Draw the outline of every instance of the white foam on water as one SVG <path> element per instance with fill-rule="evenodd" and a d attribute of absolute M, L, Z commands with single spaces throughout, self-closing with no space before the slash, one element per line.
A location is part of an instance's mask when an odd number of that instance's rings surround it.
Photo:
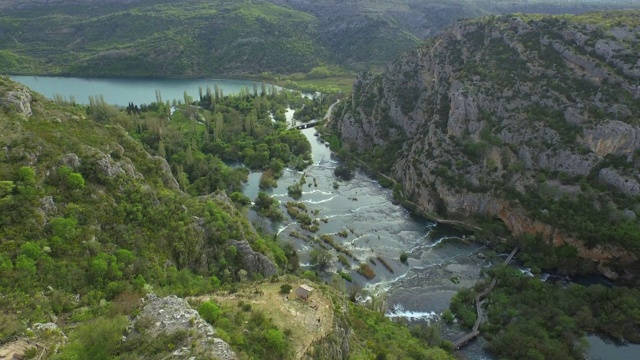
<path fill-rule="evenodd" d="M 315 189 L 314 190 L 306 192 L 302 192 L 303 195 L 306 195 L 319 193 L 323 195 L 331 195 L 334 193 L 325 191 Z"/>
<path fill-rule="evenodd" d="M 280 226 L 276 234 L 279 235 L 292 224 L 289 224 L 285 226 Z"/>
<path fill-rule="evenodd" d="M 373 204 L 360 206 L 360 207 L 353 209 L 352 212 L 357 212 L 361 210 L 371 208 L 378 207 L 390 204 L 392 203 L 389 201 L 385 201 L 387 202 Z"/>
<path fill-rule="evenodd" d="M 353 215 L 349 213 L 341 213 L 343 214 L 338 214 L 330 215 L 323 218 L 329 219 L 343 217 L 350 217 Z"/>
<path fill-rule="evenodd" d="M 393 284 L 405 278 L 409 275 L 410 271 L 406 271 L 406 272 L 394 278 L 387 280 L 383 280 L 377 283 L 373 284 L 369 284 L 364 287 L 367 290 L 375 294 L 381 293 L 382 292 L 386 292 L 390 290 Z M 413 267 L 408 270 L 412 270 L 416 269 L 418 270 L 427 268 L 425 267 Z M 415 273 L 414 276 L 418 276 Z"/>
<path fill-rule="evenodd" d="M 327 202 L 332 200 L 338 196 L 339 195 L 335 195 L 323 200 L 315 201 L 309 200 L 299 201 L 302 203 L 315 204 L 319 204 Z"/>
<path fill-rule="evenodd" d="M 430 322 L 434 320 L 438 320 L 439 315 L 432 311 L 428 312 L 424 312 L 414 311 L 405 310 L 401 304 L 395 304 L 385 315 L 386 317 L 391 318 L 403 318 L 414 321 L 419 320 Z"/>
<path fill-rule="evenodd" d="M 529 277 L 534 277 L 533 273 L 532 273 L 530 268 L 519 268 L 519 269 L 521 272 Z"/>

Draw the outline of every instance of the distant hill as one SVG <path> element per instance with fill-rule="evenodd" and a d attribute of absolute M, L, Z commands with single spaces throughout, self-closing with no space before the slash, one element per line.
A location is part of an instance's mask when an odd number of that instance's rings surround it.
<path fill-rule="evenodd" d="M 537 1 L 489 1 L 455 0 L 335 1 L 269 0 L 239 1 L 221 0 L 161 1 L 133 0 L 5 1 L 0 2 L 0 67 L 4 72 L 16 74 L 58 74 L 92 76 L 151 77 L 183 77 L 256 75 L 265 72 L 280 74 L 307 72 L 318 66 L 337 66 L 352 70 L 368 70 L 372 66 L 383 66 L 401 53 L 418 45 L 422 39 L 433 35 L 460 18 L 475 17 L 491 13 L 516 12 L 576 13 L 596 9 L 628 7 L 634 5 L 623 1 L 612 2 L 598 1 L 570 3 L 553 0 Z"/>

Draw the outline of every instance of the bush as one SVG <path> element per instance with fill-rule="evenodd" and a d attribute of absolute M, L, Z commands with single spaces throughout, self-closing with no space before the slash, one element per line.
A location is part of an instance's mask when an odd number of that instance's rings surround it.
<path fill-rule="evenodd" d="M 405 264 L 406 266 L 408 259 L 408 254 L 406 252 L 402 252 L 400 256 L 400 259 L 401 263 Z"/>
<path fill-rule="evenodd" d="M 361 263 L 357 271 L 358 273 L 369 280 L 373 279 L 376 275 L 374 270 L 367 264 L 365 263 Z"/>
<path fill-rule="evenodd" d="M 69 185 L 70 188 L 75 189 L 80 189 L 84 188 L 85 184 L 85 181 L 80 173 L 74 173 L 76 172 L 69 174 L 67 177 L 67 181 Z"/>
<path fill-rule="evenodd" d="M 221 311 L 219 307 L 215 303 L 210 301 L 206 301 L 201 304 L 198 308 L 198 312 L 202 318 L 210 324 L 214 324 L 217 319 L 219 318 Z"/>
<path fill-rule="evenodd" d="M 446 309 L 442 314 L 442 317 L 446 323 L 451 324 L 452 324 L 455 319 L 455 317 L 451 310 L 450 309 Z"/>
<path fill-rule="evenodd" d="M 280 293 L 283 294 L 289 294 L 291 292 L 292 288 L 293 287 L 289 284 L 282 284 L 280 288 Z"/>

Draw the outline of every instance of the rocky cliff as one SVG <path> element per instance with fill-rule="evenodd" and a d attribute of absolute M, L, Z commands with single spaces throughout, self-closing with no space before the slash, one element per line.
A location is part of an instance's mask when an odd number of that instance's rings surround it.
<path fill-rule="evenodd" d="M 216 330 L 200 316 L 196 310 L 192 309 L 186 301 L 173 295 L 162 298 L 150 293 L 143 301 L 144 306 L 132 325 L 131 329 L 124 341 L 131 342 L 140 341 L 139 338 L 144 337 L 155 338 L 162 336 L 169 338 L 173 335 L 175 339 L 176 334 L 185 333 L 180 342 L 172 345 L 177 349 L 170 354 L 172 359 L 210 358 L 224 360 L 237 360 L 238 357 L 228 344 L 216 335 Z"/>
<path fill-rule="evenodd" d="M 515 235 L 538 233 L 551 243 L 575 246 L 580 256 L 603 262 L 618 260 L 627 263 L 635 261 L 640 248 L 640 227 L 636 218 L 640 210 L 638 205 L 640 149 L 640 12 L 593 13 L 579 16 L 504 15 L 458 23 L 418 48 L 398 58 L 380 75 L 362 74 L 356 80 L 351 98 L 340 105 L 334 114 L 339 120 L 331 124 L 347 149 L 356 149 L 362 159 L 374 160 L 379 170 L 390 174 L 402 184 L 404 195 L 412 199 L 425 211 L 451 217 L 469 218 L 477 215 L 502 221 Z"/>

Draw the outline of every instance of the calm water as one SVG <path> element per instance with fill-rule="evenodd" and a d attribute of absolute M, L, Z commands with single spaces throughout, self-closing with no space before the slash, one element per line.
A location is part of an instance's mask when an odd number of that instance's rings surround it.
<path fill-rule="evenodd" d="M 224 94 L 232 94 L 239 93 L 243 88 L 248 88 L 252 91 L 255 83 L 260 91 L 261 83 L 256 81 L 221 79 L 110 79 L 61 77 L 19 76 L 10 76 L 13 80 L 17 81 L 46 96 L 51 98 L 57 93 L 68 99 L 73 96 L 78 103 L 88 104 L 88 97 L 102 95 L 107 103 L 124 106 L 131 102 L 137 104 L 156 102 L 155 90 L 160 90 L 163 101 L 176 99 L 181 101 L 184 97 L 185 89 L 190 97 L 198 98 L 200 86 L 205 92 L 208 85 L 212 90 L 216 84 L 222 89 Z"/>
<path fill-rule="evenodd" d="M 625 360 L 640 359 L 640 344 L 630 344 L 622 346 L 618 345 L 607 340 L 605 340 L 595 335 L 591 335 L 587 337 L 587 339 L 590 346 L 589 350 L 587 351 L 589 360 Z"/>

